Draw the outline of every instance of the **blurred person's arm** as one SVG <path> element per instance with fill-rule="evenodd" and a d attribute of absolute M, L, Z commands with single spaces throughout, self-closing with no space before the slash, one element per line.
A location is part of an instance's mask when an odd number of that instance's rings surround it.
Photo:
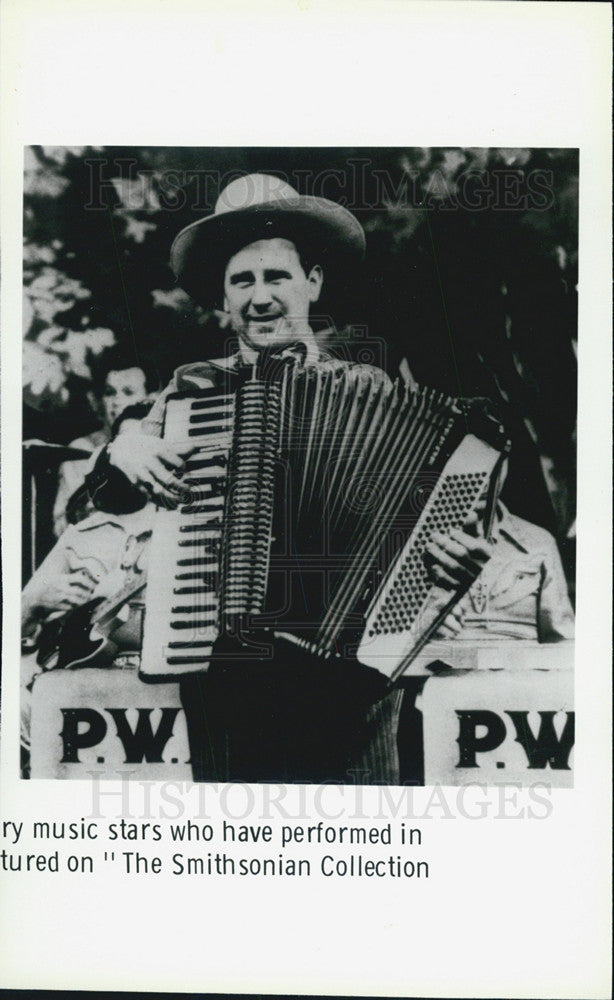
<path fill-rule="evenodd" d="M 67 533 L 65 533 L 35 572 L 23 590 L 21 604 L 21 625 L 22 639 L 35 639 L 42 625 L 51 617 L 59 617 L 90 599 L 99 581 L 94 576 L 86 567 L 73 559 L 67 544 Z"/>

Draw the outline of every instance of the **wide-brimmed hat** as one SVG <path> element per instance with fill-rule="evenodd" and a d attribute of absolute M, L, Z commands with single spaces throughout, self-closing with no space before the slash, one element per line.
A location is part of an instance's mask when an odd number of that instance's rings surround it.
<path fill-rule="evenodd" d="M 244 246 L 261 239 L 281 237 L 291 240 L 312 263 L 337 262 L 345 271 L 348 265 L 357 264 L 364 256 L 365 238 L 363 228 L 352 213 L 339 204 L 324 198 L 301 195 L 286 182 L 272 175 L 248 174 L 233 181 L 220 193 L 213 214 L 197 220 L 179 232 L 171 247 L 170 264 L 179 285 L 204 306 L 210 307 L 221 304 L 224 268 L 231 256 Z"/>

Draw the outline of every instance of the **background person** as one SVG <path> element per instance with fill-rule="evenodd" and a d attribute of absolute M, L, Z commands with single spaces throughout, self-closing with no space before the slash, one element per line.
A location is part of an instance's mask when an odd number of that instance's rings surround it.
<path fill-rule="evenodd" d="M 465 596 L 436 633 L 435 640 L 454 640 L 471 645 L 486 641 L 503 642 L 523 641 L 549 643 L 574 639 L 574 617 L 560 555 L 554 538 L 547 530 L 509 512 L 504 503 L 498 502 L 491 534 L 493 554 Z M 424 785 L 423 735 L 423 720 L 420 703 L 425 677 L 406 677 L 403 682 L 405 692 L 399 724 L 401 783 Z"/>
<path fill-rule="evenodd" d="M 101 357 L 94 370 L 92 387 L 103 425 L 86 435 L 75 439 L 70 445 L 90 452 L 92 458 L 75 460 L 62 463 L 58 475 L 58 487 L 53 510 L 54 533 L 58 538 L 69 524 L 81 519 L 93 510 L 85 493 L 77 496 L 71 505 L 71 500 L 83 485 L 85 477 L 102 446 L 111 439 L 111 427 L 126 407 L 150 398 L 155 386 L 149 368 L 119 350 L 111 350 Z"/>
<path fill-rule="evenodd" d="M 138 511 L 122 515 L 109 515 L 96 510 L 77 524 L 68 527 L 26 585 L 22 593 L 21 612 L 22 657 L 21 672 L 21 732 L 22 758 L 26 771 L 30 743 L 31 685 L 43 670 L 36 657 L 42 629 L 46 624 L 62 621 L 73 610 L 96 598 L 111 597 L 120 591 L 130 572 L 136 567 L 143 571 L 148 540 L 151 535 L 153 505 L 146 505 Z M 126 620 L 113 635 L 114 647 L 112 665 L 137 669 L 139 664 L 141 636 L 141 615 L 144 599 L 142 591 L 129 600 Z M 141 403 L 125 409 L 114 424 L 113 433 L 129 435 L 137 429 L 151 406 L 147 403 Z"/>
<path fill-rule="evenodd" d="M 574 634 L 574 617 L 561 560 L 555 540 L 548 531 L 511 513 L 501 501 L 497 508 L 493 532 L 493 555 L 461 604 L 462 624 L 461 639 L 467 642 L 481 639 L 526 640 L 548 643 L 572 639 Z"/>

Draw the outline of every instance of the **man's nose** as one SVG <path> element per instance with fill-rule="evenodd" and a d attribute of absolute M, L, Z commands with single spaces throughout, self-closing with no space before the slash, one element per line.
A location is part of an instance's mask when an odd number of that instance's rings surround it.
<path fill-rule="evenodd" d="M 251 301 L 252 307 L 258 310 L 264 310 L 271 304 L 271 290 L 267 283 L 263 281 L 257 281 L 254 283 Z"/>

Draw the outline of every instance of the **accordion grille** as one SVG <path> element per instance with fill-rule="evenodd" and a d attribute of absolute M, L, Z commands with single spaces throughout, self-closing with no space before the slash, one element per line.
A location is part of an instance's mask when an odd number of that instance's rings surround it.
<path fill-rule="evenodd" d="M 220 605 L 223 615 L 228 617 L 262 613 L 265 604 L 274 500 L 275 470 L 277 458 L 279 432 L 280 384 L 252 380 L 242 387 L 237 398 L 234 441 L 229 470 L 229 486 L 225 511 L 225 542 L 223 551 L 221 596 Z"/>

